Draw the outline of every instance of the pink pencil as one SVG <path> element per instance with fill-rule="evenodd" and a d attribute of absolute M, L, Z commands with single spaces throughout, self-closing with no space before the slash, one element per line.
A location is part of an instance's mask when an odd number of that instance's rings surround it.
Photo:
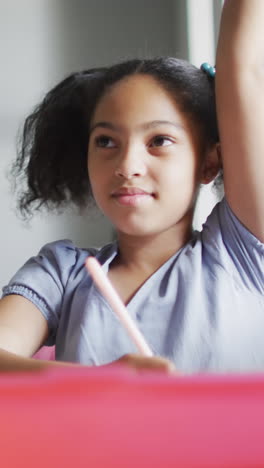
<path fill-rule="evenodd" d="M 95 283 L 109 303 L 113 310 L 119 318 L 122 323 L 126 329 L 130 337 L 137 347 L 140 353 L 146 356 L 153 356 L 152 352 L 145 340 L 143 336 L 136 326 L 134 322 L 131 318 L 126 308 L 105 274 L 102 269 L 98 261 L 93 257 L 88 257 L 85 263 L 86 267 L 88 271 L 91 275 Z"/>

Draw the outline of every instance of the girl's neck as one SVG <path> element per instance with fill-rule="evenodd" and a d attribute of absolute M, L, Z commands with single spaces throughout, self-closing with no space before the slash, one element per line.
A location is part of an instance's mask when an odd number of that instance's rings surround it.
<path fill-rule="evenodd" d="M 118 233 L 118 255 L 113 263 L 113 267 L 118 265 L 130 270 L 139 270 L 149 272 L 151 273 L 155 271 L 163 264 L 183 247 L 190 239 L 192 235 L 192 230 L 191 227 L 187 231 L 180 236 L 171 229 L 160 234 L 151 236 L 139 236 L 141 237 L 130 236 L 123 233 Z"/>
<path fill-rule="evenodd" d="M 127 305 L 140 288 L 164 263 L 181 249 L 190 239 L 192 235 L 191 223 L 188 228 L 181 231 L 181 235 L 179 235 L 179 227 L 175 226 L 173 228 L 158 234 L 150 236 L 131 236 L 118 232 L 118 254 L 109 266 L 108 276 L 123 302 Z"/>

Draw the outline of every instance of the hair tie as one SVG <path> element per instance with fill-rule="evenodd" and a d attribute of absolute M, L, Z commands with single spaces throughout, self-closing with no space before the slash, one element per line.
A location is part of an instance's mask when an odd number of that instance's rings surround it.
<path fill-rule="evenodd" d="M 200 68 L 202 71 L 206 73 L 206 75 L 210 77 L 210 78 L 214 78 L 215 76 L 216 71 L 215 67 L 212 66 L 208 63 L 206 62 L 202 64 Z"/>

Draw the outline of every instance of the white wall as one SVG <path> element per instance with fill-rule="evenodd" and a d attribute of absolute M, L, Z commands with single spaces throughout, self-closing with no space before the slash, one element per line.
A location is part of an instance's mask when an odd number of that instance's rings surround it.
<path fill-rule="evenodd" d="M 221 11 L 221 0 L 186 0 L 187 33 L 188 55 L 188 60 L 199 68 L 203 62 L 207 62 L 213 65 L 215 64 L 215 54 L 218 24 Z M 218 192 L 213 189 L 213 183 L 201 187 L 194 218 L 194 228 L 200 230 L 204 221 L 218 200 L 219 196 Z"/>
<path fill-rule="evenodd" d="M 0 0 L 0 50 L 1 62 L 0 85 L 0 201 L 1 219 L 0 242 L 0 289 L 26 259 L 37 252 L 44 243 L 61 238 L 70 238 L 80 246 L 101 245 L 112 238 L 112 230 L 108 223 L 97 213 L 78 215 L 71 210 L 60 216 L 48 214 L 36 215 L 29 226 L 25 226 L 16 215 L 14 210 L 15 202 L 6 174 L 11 162 L 15 155 L 15 140 L 18 128 L 25 117 L 48 89 L 70 72 L 81 69 L 113 63 L 126 58 L 139 56 L 176 55 L 185 58 L 194 51 L 189 41 L 198 42 L 200 29 L 194 34 L 194 17 L 198 14 L 197 4 L 215 0 L 192 0 L 171 0 L 7 0 Z M 196 221 L 197 227 L 207 215 L 207 211 L 201 212 Z M 199 20 L 203 22 L 203 28 L 207 28 L 207 17 L 200 15 Z M 208 61 L 207 54 L 202 57 Z"/>

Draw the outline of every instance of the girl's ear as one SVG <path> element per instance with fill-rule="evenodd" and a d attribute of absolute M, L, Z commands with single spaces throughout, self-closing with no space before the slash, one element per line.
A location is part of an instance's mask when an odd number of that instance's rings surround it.
<path fill-rule="evenodd" d="M 201 181 L 199 181 L 203 184 L 207 184 L 213 181 L 222 167 L 221 148 L 220 143 L 216 143 L 215 145 L 209 147 L 206 151 L 206 155 L 203 163 L 202 170 Z"/>

